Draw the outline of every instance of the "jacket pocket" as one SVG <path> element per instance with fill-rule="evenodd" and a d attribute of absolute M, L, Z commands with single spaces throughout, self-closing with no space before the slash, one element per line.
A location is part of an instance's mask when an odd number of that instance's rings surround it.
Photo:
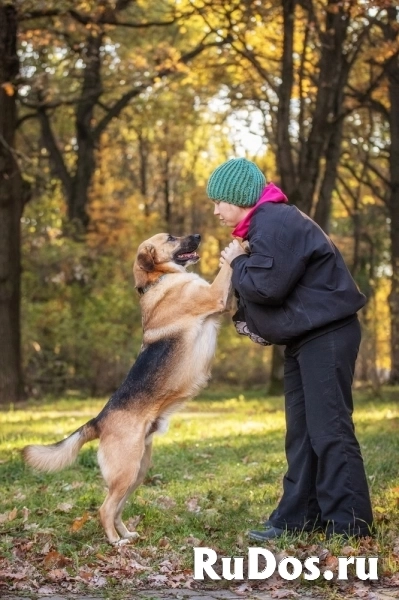
<path fill-rule="evenodd" d="M 250 255 L 249 267 L 252 268 L 260 268 L 271 269 L 273 265 L 274 259 L 273 257 L 263 255 L 254 253 Z"/>

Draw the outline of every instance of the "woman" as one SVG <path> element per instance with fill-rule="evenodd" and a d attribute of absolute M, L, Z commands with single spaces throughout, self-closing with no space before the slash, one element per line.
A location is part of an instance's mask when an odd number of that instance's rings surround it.
<path fill-rule="evenodd" d="M 284 385 L 286 420 L 286 453 L 288 469 L 284 477 L 282 498 L 261 531 L 250 531 L 250 539 L 261 541 L 281 536 L 285 532 L 312 531 L 322 527 L 328 537 L 334 533 L 358 537 L 370 535 L 372 523 L 372 512 L 366 475 L 352 420 L 353 404 L 351 388 L 361 335 L 357 312 L 365 303 L 365 297 L 359 291 L 338 249 L 315 222 L 288 202 L 282 191 L 272 183 L 267 184 L 264 175 L 254 163 L 240 157 L 223 163 L 212 173 L 207 186 L 207 194 L 215 203 L 214 213 L 226 225 L 233 228 L 232 236 L 248 242 L 248 253 L 236 239 L 221 253 L 221 261 L 227 261 L 233 269 L 233 283 L 238 301 L 238 309 L 233 318 L 238 331 L 260 343 L 285 345 Z"/>

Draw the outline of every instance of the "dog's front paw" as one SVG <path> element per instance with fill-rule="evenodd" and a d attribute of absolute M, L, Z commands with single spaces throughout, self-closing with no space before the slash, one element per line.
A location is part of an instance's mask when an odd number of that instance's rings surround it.
<path fill-rule="evenodd" d="M 129 539 L 127 538 L 122 538 L 112 543 L 113 546 L 116 547 L 120 547 L 125 545 L 129 543 Z"/>
<path fill-rule="evenodd" d="M 128 532 L 128 534 L 124 535 L 124 537 L 113 543 L 113 546 L 118 547 L 120 547 L 130 543 L 131 542 L 139 538 L 140 537 L 138 533 L 136 532 Z"/>
<path fill-rule="evenodd" d="M 124 540 L 130 540 L 137 539 L 141 536 L 136 532 L 128 531 L 122 535 Z"/>

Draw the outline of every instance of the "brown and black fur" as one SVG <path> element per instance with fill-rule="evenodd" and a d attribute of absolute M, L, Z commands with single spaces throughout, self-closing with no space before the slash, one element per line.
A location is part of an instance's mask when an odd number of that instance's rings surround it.
<path fill-rule="evenodd" d="M 49 472 L 59 470 L 73 463 L 81 447 L 88 441 L 99 438 L 98 462 L 109 491 L 100 510 L 100 518 L 110 543 L 116 543 L 137 536 L 136 532 L 129 531 L 122 521 L 122 510 L 129 495 L 142 483 L 150 463 L 152 439 L 153 433 L 166 431 L 168 417 L 187 400 L 195 396 L 206 383 L 210 373 L 210 364 L 214 354 L 220 314 L 227 310 L 230 294 L 231 268 L 226 262 L 211 285 L 195 274 L 186 272 L 186 267 L 200 259 L 195 252 L 201 239 L 198 235 L 176 238 L 166 234 L 158 234 L 140 245 L 133 269 L 136 286 L 139 292 L 143 326 L 143 340 L 140 353 L 124 381 L 99 414 L 64 440 L 48 446 L 32 445 L 24 448 L 23 455 L 26 462 L 36 469 Z"/>

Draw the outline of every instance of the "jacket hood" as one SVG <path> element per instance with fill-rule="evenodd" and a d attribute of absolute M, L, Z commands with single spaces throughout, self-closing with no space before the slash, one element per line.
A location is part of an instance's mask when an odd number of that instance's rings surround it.
<path fill-rule="evenodd" d="M 288 199 L 287 198 L 280 188 L 271 182 L 264 189 L 258 201 L 242 221 L 240 221 L 232 232 L 232 237 L 238 237 L 245 239 L 248 233 L 250 222 L 253 214 L 260 205 L 267 202 L 276 203 L 287 203 Z"/>

